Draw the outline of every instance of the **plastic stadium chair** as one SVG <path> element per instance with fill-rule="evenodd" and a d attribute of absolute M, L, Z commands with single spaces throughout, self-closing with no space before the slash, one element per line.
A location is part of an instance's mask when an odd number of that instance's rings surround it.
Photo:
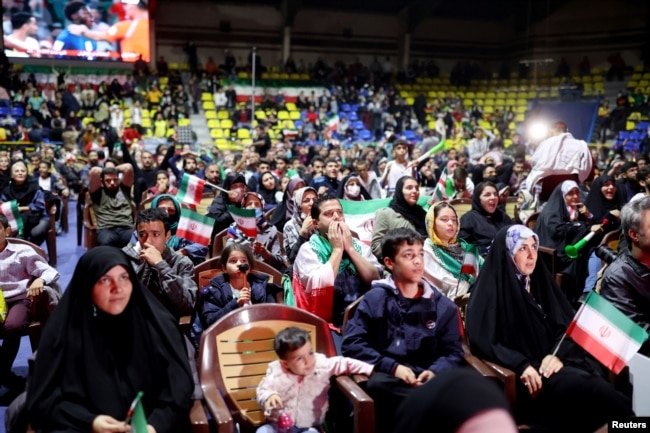
<path fill-rule="evenodd" d="M 372 133 L 368 130 L 364 129 L 359 132 L 359 139 L 364 141 L 368 141 L 372 140 Z"/>
<path fill-rule="evenodd" d="M 359 130 L 365 129 L 365 126 L 363 122 L 359 120 L 355 121 L 352 124 L 353 129 L 358 130 Z"/>

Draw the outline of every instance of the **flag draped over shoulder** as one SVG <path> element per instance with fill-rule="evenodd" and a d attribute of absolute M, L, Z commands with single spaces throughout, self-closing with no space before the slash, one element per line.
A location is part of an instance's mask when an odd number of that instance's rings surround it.
<path fill-rule="evenodd" d="M 178 200 L 194 207 L 200 203 L 206 181 L 193 175 L 184 174 L 182 178 L 181 185 L 177 194 L 177 198 Z"/>
<path fill-rule="evenodd" d="M 131 431 L 134 433 L 148 433 L 146 416 L 143 408 L 141 398 L 142 400 L 143 392 L 139 391 L 136 396 L 132 403 L 127 416 L 130 420 L 131 427 L 132 427 Z"/>
<path fill-rule="evenodd" d="M 374 227 L 375 214 L 380 209 L 388 207 L 392 198 L 386 198 L 384 199 L 378 199 L 358 201 L 346 200 L 340 200 L 346 223 L 350 229 L 359 236 L 359 240 L 367 245 L 371 244 Z M 421 196 L 417 203 L 426 210 L 428 207 L 428 196 Z"/>
<path fill-rule="evenodd" d="M 227 207 L 230 214 L 235 222 L 237 226 L 245 236 L 252 238 L 256 238 L 257 234 L 257 225 L 255 211 L 254 209 L 243 209 L 228 205 Z"/>
<path fill-rule="evenodd" d="M 23 220 L 21 215 L 19 211 L 18 205 L 16 199 L 8 202 L 3 203 L 0 207 L 0 213 L 6 216 L 8 220 L 12 232 L 18 232 L 19 236 L 22 236 L 23 232 Z"/>
<path fill-rule="evenodd" d="M 580 308 L 567 330 L 567 335 L 614 373 L 618 374 L 635 354 L 648 337 L 647 332 L 597 293 L 592 291 L 587 297 L 584 304 Z"/>
<path fill-rule="evenodd" d="M 189 209 L 182 209 L 181 214 L 176 233 L 177 236 L 205 246 L 209 245 L 212 232 L 215 223 L 215 219 L 210 217 L 199 214 Z"/>

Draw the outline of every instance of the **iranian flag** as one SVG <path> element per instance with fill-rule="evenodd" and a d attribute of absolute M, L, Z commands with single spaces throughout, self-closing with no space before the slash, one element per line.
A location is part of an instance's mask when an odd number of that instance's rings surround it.
<path fill-rule="evenodd" d="M 327 128 L 331 131 L 336 131 L 338 127 L 339 123 L 339 116 L 336 114 L 332 116 L 327 120 Z"/>
<path fill-rule="evenodd" d="M 446 191 L 447 171 L 446 167 L 443 169 L 433 194 L 435 201 L 443 201 L 447 198 Z"/>
<path fill-rule="evenodd" d="M 0 207 L 0 212 L 7 217 L 12 232 L 16 232 L 20 235 L 22 235 L 23 229 L 23 220 L 21 215 L 19 211 L 18 205 L 16 200 L 11 200 L 13 201 L 3 203 Z"/>
<path fill-rule="evenodd" d="M 478 263 L 475 255 L 465 251 L 463 261 L 461 268 L 461 275 L 471 275 L 474 279 L 477 277 L 478 267 Z"/>
<path fill-rule="evenodd" d="M 628 362 L 637 352 L 640 347 L 649 336 L 647 332 L 597 293 L 592 290 L 587 297 L 584 303 L 578 311 L 567 331 L 567 335 L 613 372 L 617 374 L 623 369 Z"/>
<path fill-rule="evenodd" d="M 210 217 L 199 214 L 189 209 L 182 209 L 181 214 L 176 233 L 177 236 L 205 246 L 209 245 L 212 232 L 215 223 L 215 219 Z"/>
<path fill-rule="evenodd" d="M 340 200 L 342 207 L 346 223 L 350 229 L 358 235 L 360 241 L 367 245 L 371 244 L 374 227 L 375 214 L 380 209 L 388 207 L 392 199 L 386 198 L 384 199 L 378 199 L 358 201 L 346 200 Z M 430 197 L 421 195 L 417 203 L 425 209 L 429 208 L 427 202 Z"/>
<path fill-rule="evenodd" d="M 252 238 L 256 238 L 257 232 L 257 226 L 255 213 L 255 209 L 243 209 L 228 205 L 227 207 L 230 214 L 238 227 L 242 232 L 245 236 Z"/>
<path fill-rule="evenodd" d="M 180 201 L 188 204 L 194 206 L 198 205 L 201 201 L 202 196 L 205 184 L 205 180 L 199 178 L 193 175 L 183 174 L 180 188 L 177 194 L 177 199 Z"/>
<path fill-rule="evenodd" d="M 138 392 L 129 409 L 127 413 L 127 424 L 131 424 L 131 431 L 134 433 L 148 433 L 147 422 L 145 412 L 141 400 L 143 395 L 142 391 Z"/>

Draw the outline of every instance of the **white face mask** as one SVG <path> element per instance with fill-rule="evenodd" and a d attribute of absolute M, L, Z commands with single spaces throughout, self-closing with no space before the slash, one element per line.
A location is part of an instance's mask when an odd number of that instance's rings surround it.
<path fill-rule="evenodd" d="M 347 188 L 347 192 L 349 196 L 354 197 L 358 197 L 360 194 L 360 186 L 358 185 L 353 185 L 348 187 Z"/>

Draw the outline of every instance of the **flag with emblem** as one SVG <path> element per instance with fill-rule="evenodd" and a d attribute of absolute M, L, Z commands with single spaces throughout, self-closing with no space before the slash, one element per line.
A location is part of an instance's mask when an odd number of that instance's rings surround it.
<path fill-rule="evenodd" d="M 578 344 L 614 373 L 618 374 L 635 354 L 648 337 L 648 332 L 638 325 L 597 293 L 592 290 L 569 326 L 567 334 Z"/>
<path fill-rule="evenodd" d="M 148 433 L 147 422 L 145 412 L 141 401 L 143 394 L 142 390 L 137 394 L 131 405 L 127 414 L 127 423 L 131 425 L 131 431 L 134 433 Z"/>
<path fill-rule="evenodd" d="M 23 233 L 23 220 L 21 215 L 19 211 L 18 205 L 16 199 L 8 202 L 2 203 L 0 208 L 0 212 L 7 218 L 12 232 L 16 233 L 17 232 L 20 237 Z"/>
<path fill-rule="evenodd" d="M 186 174 L 183 174 L 181 185 L 177 194 L 177 198 L 178 200 L 194 207 L 201 202 L 203 192 L 206 181 L 195 176 Z"/>
<path fill-rule="evenodd" d="M 255 209 L 243 209 L 228 205 L 227 207 L 229 212 L 236 224 L 240 231 L 246 236 L 250 238 L 256 238 L 257 232 L 257 222 L 256 220 Z"/>
<path fill-rule="evenodd" d="M 433 195 L 435 202 L 447 200 L 447 188 L 446 184 L 447 180 L 447 171 L 446 166 L 442 171 L 435 188 Z"/>
<path fill-rule="evenodd" d="M 212 232 L 215 223 L 215 219 L 210 217 L 199 214 L 189 209 L 182 209 L 181 214 L 176 233 L 177 236 L 205 246 L 209 245 Z"/>
<path fill-rule="evenodd" d="M 474 280 L 477 276 L 479 266 L 478 261 L 476 255 L 471 252 L 465 252 L 464 255 L 463 262 L 461 268 L 461 274 L 471 276 Z"/>

